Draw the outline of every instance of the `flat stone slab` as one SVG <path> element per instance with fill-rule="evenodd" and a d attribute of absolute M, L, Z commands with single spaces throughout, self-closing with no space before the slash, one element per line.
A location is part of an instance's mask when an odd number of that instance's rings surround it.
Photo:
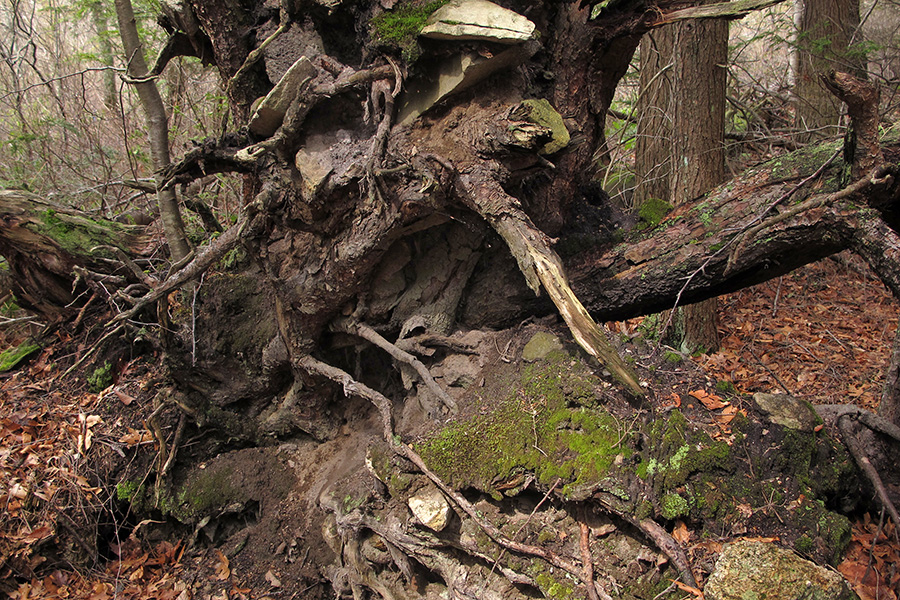
<path fill-rule="evenodd" d="M 508 48 L 489 58 L 474 52 L 466 52 L 444 59 L 429 78 L 410 81 L 402 97 L 397 124 L 409 124 L 422 114 L 449 96 L 463 91 L 500 71 L 513 68 L 531 57 L 539 47 L 537 41 Z"/>
<path fill-rule="evenodd" d="M 752 398 L 760 411 L 767 415 L 771 422 L 791 429 L 812 433 L 820 422 L 814 410 L 809 404 L 799 400 L 790 395 L 782 394 L 755 393 Z"/>
<path fill-rule="evenodd" d="M 298 89 L 306 80 L 315 78 L 318 72 L 316 68 L 307 57 L 303 56 L 294 63 L 254 111 L 249 123 L 250 131 L 261 136 L 268 137 L 274 134 L 281 125 L 291 102 L 295 97 Z"/>
<path fill-rule="evenodd" d="M 704 597 L 708 600 L 753 600 L 801 598 L 805 600 L 859 600 L 840 574 L 817 565 L 773 544 L 749 540 L 739 540 L 726 545 L 704 589 Z"/>
<path fill-rule="evenodd" d="M 431 14 L 419 35 L 428 38 L 450 40 L 476 40 L 496 42 L 504 44 L 517 44 L 534 38 L 535 24 L 525 17 L 486 0 L 456 0 L 443 6 Z"/>

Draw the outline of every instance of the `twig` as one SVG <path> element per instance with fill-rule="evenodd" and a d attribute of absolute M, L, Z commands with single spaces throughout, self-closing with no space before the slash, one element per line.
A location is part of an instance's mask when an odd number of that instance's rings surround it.
<path fill-rule="evenodd" d="M 590 549 L 590 530 L 586 522 L 580 521 L 580 548 L 584 572 L 583 576 L 587 593 L 588 600 L 600 600 L 594 585 L 594 576 L 593 561 Z"/>
<path fill-rule="evenodd" d="M 72 372 L 79 367 L 103 344 L 110 338 L 124 330 L 124 324 L 118 326 L 106 334 L 99 340 L 77 361 L 68 369 L 64 372 L 63 377 L 67 376 Z"/>
<path fill-rule="evenodd" d="M 778 385 L 788 394 L 792 394 L 791 390 L 787 387 L 785 383 L 779 378 L 777 374 L 761 361 L 761 360 L 752 349 L 747 349 L 754 358 L 775 380 Z"/>
<path fill-rule="evenodd" d="M 782 287 L 783 280 L 783 276 L 778 278 L 778 286 L 776 292 L 775 298 L 773 303 L 772 314 L 771 312 L 772 318 L 776 316 L 780 294 Z"/>

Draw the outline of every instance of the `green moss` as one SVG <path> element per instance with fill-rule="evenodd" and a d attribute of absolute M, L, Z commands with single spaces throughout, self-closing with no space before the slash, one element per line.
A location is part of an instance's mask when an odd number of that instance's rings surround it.
<path fill-rule="evenodd" d="M 373 18 L 370 22 L 372 36 L 377 43 L 400 50 L 407 61 L 412 62 L 418 58 L 419 51 L 417 41 L 417 36 L 432 13 L 445 4 L 448 0 L 437 0 L 428 3 L 410 2 L 402 4 Z"/>
<path fill-rule="evenodd" d="M 568 599 L 573 597 L 574 587 L 564 581 L 560 581 L 553 576 L 545 572 L 541 572 L 534 577 L 535 582 L 545 597 L 560 600 Z"/>
<path fill-rule="evenodd" d="M 547 99 L 528 99 L 523 101 L 522 105 L 528 112 L 530 121 L 541 126 L 546 127 L 552 131 L 552 140 L 543 146 L 539 153 L 546 155 L 554 154 L 567 146 L 570 141 L 570 135 L 561 116 Z"/>
<path fill-rule="evenodd" d="M 40 217 L 40 223 L 32 221 L 23 225 L 27 228 L 51 238 L 65 251 L 77 255 L 84 255 L 90 252 L 92 256 L 112 259 L 116 258 L 113 251 L 103 246 L 118 246 L 122 238 L 126 238 L 134 232 L 133 227 L 102 219 L 92 220 L 80 215 L 71 215 L 48 208 Z"/>
<path fill-rule="evenodd" d="M 670 363 L 677 364 L 682 363 L 683 359 L 682 355 L 676 352 L 672 351 L 666 351 L 664 355 L 664 360 Z"/>
<path fill-rule="evenodd" d="M 687 500 L 677 493 L 669 493 L 661 498 L 661 513 L 664 518 L 671 520 L 686 515 L 690 512 L 690 505 Z"/>
<path fill-rule="evenodd" d="M 97 368 L 88 376 L 87 380 L 90 390 L 95 393 L 99 392 L 112 385 L 113 381 L 112 365 L 107 360 L 103 366 Z"/>
<path fill-rule="evenodd" d="M 716 383 L 716 390 L 721 393 L 734 394 L 738 393 L 733 383 L 725 380 L 718 380 Z"/>
<path fill-rule="evenodd" d="M 36 342 L 32 339 L 28 339 L 17 346 L 9 348 L 0 353 L 0 372 L 4 372 L 9 371 L 16 367 L 29 357 L 41 349 L 41 345 Z"/>
<path fill-rule="evenodd" d="M 664 200 L 656 198 L 649 198 L 642 203 L 638 208 L 639 223 L 637 229 L 647 229 L 655 227 L 659 224 L 672 209 L 672 205 Z"/>
<path fill-rule="evenodd" d="M 813 540 L 806 534 L 804 534 L 796 540 L 794 544 L 794 548 L 798 553 L 803 554 L 808 554 L 812 552 L 815 546 Z"/>
<path fill-rule="evenodd" d="M 628 445 L 631 436 L 609 412 L 592 406 L 594 397 L 589 371 L 584 364 L 559 351 L 524 370 L 519 391 L 500 401 L 481 407 L 482 411 L 469 419 L 448 425 L 436 436 L 421 443 L 417 449 L 437 473 L 457 487 L 473 487 L 495 493 L 492 487 L 524 471 L 534 473 L 538 481 L 546 485 L 554 483 L 560 477 L 563 481 L 562 491 L 567 494 L 582 488 L 600 484 L 613 469 L 618 457 L 627 458 L 634 452 Z"/>
<path fill-rule="evenodd" d="M 136 481 L 122 481 L 116 484 L 116 496 L 119 501 L 124 501 L 131 502 L 141 496 L 144 490 L 140 483 Z"/>

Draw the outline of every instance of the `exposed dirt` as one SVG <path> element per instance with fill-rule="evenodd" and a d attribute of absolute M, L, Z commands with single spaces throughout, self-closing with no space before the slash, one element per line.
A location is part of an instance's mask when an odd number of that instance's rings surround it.
<path fill-rule="evenodd" d="M 367 403 L 349 398 L 329 404 L 339 432 L 323 442 L 301 432 L 256 448 L 193 429 L 183 438 L 172 488 L 182 495 L 145 497 L 140 521 L 123 500 L 130 482 L 154 487 L 145 477 L 156 454 L 146 423 L 161 383 L 152 356 L 135 357 L 120 353 L 114 361 L 116 380 L 100 393 L 90 392 L 85 381 L 62 378 L 58 365 L 68 362 L 62 343 L 46 349 L 26 367 L 2 380 L 2 472 L 8 517 L 3 526 L 4 589 L 21 598 L 67 597 L 94 598 L 333 598 L 332 583 L 343 575 L 321 567 L 334 561 L 347 539 L 334 522 L 365 502 L 375 514 L 406 514 L 405 498 L 430 485 L 401 460 L 393 459 L 399 473 L 409 478 L 407 492 L 395 495 L 371 475 L 371 450 L 385 450 L 380 424 Z M 647 403 L 664 413 L 675 408 L 713 440 L 730 441 L 733 420 L 753 407 L 738 391 L 777 391 L 779 378 L 793 392 L 815 401 L 857 400 L 872 407 L 892 336 L 897 309 L 879 284 L 845 265 L 824 261 L 777 282 L 730 296 L 722 302 L 725 345 L 720 353 L 695 362 L 630 344 L 623 346 L 653 393 Z M 568 555 L 579 556 L 579 521 L 586 523 L 599 577 L 642 583 L 630 597 L 653 597 L 671 570 L 668 558 L 632 528 L 606 512 L 581 511 L 524 475 L 488 482 L 487 490 L 466 492 L 481 512 L 510 535 Z M 460 402 L 460 420 L 488 414 L 522 377 L 524 347 L 536 332 L 554 329 L 553 318 L 498 333 L 471 333 L 466 340 L 479 343 L 480 354 L 438 352 L 430 361 L 439 383 Z M 710 570 L 723 542 L 733 536 L 790 537 L 791 505 L 771 496 L 745 506 L 746 517 L 710 538 L 690 516 L 665 520 L 670 533 L 686 548 L 700 577 Z M 883 594 L 894 582 L 886 571 L 899 548 L 887 545 L 877 519 L 859 523 L 844 572 Z M 427 439 L 442 408 L 422 391 L 394 407 L 398 433 L 410 444 Z M 626 425 L 639 414 L 598 373 L 588 397 Z M 367 560 L 392 562 L 375 538 L 363 536 L 360 550 Z M 161 511 L 146 502 L 176 502 L 179 517 L 160 527 Z M 411 588 L 426 596 L 431 588 L 427 572 L 415 567 Z M 866 546 L 880 542 L 875 572 L 855 568 L 867 559 Z M 490 561 L 469 563 L 473 579 L 492 578 Z M 178 427 L 177 411 L 164 411 L 162 424 L 169 435 Z M 637 331 L 635 323 L 613 324 L 613 330 L 630 337 Z M 201 487 L 179 486 L 182 481 L 204 482 L 217 494 L 204 496 Z M 399 378 L 385 373 L 376 382 L 398 390 Z M 776 292 L 779 299 L 772 322 L 758 316 L 772 311 Z M 65 563 L 91 566 L 88 571 L 67 570 Z M 879 585 L 873 578 L 879 571 L 887 576 Z M 463 522 L 454 517 L 455 536 Z M 749 341 L 737 332 L 755 334 Z M 527 397 L 519 408 L 529 410 Z"/>

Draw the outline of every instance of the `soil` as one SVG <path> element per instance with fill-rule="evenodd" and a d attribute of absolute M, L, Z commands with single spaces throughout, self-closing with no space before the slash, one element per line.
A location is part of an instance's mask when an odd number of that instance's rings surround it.
<path fill-rule="evenodd" d="M 404 499 L 431 485 L 404 460 L 391 458 L 391 466 L 403 482 L 380 480 L 372 457 L 387 455 L 379 420 L 366 402 L 337 395 L 327 402 L 337 432 L 318 439 L 302 431 L 257 444 L 187 425 L 170 484 L 157 490 L 147 475 L 156 455 L 146 424 L 162 386 L 157 359 L 143 347 L 102 358 L 113 362 L 116 381 L 100 392 L 89 391 L 85 376 L 72 380 L 59 372 L 74 341 L 60 332 L 60 343 L 47 347 L 32 363 L 2 379 L 3 487 L 8 490 L 3 552 L 4 590 L 23 598 L 60 597 L 59 589 L 69 589 L 69 597 L 120 598 L 332 598 L 332 584 L 342 582 L 339 554 L 349 538 L 339 522 L 361 506 L 388 522 L 398 514 L 409 520 Z M 656 415 L 682 414 L 689 425 L 716 442 L 734 442 L 733 421 L 755 410 L 746 392 L 787 390 L 804 399 L 877 405 L 879 376 L 886 364 L 898 309 L 887 292 L 855 263 L 824 261 L 773 282 L 729 296 L 721 302 L 723 349 L 713 356 L 693 359 L 631 339 L 641 332 L 639 321 L 609 324 L 650 392 L 643 406 L 624 398 L 595 366 L 590 390 L 574 394 L 602 407 L 623 425 L 648 422 Z M 653 598 L 675 575 L 668 557 L 629 524 L 610 512 L 577 501 L 579 492 L 515 469 L 502 479 L 469 482 L 463 491 L 482 514 L 508 534 L 562 554 L 579 557 L 579 522 L 587 523 L 598 576 L 630 587 L 624 597 Z M 490 413 L 518 384 L 531 363 L 521 360 L 524 347 L 539 332 L 555 333 L 569 353 L 577 354 L 554 317 L 496 332 L 470 332 L 464 339 L 478 344 L 477 354 L 437 352 L 430 362 L 437 380 L 457 401 L 461 410 L 452 419 L 463 423 Z M 736 536 L 776 537 L 791 546 L 799 537 L 790 498 L 753 498 L 741 507 L 747 517 L 738 521 L 656 516 L 687 550 L 702 583 L 723 543 Z M 420 448 L 438 432 L 447 412 L 436 400 L 420 390 L 395 406 L 396 431 L 405 442 Z M 362 537 L 360 552 L 374 564 L 393 564 L 370 533 Z M 471 578 L 495 581 L 497 593 L 506 593 L 489 560 L 469 563 Z M 425 597 L 434 590 L 428 570 L 414 566 L 410 586 Z M 785 442 L 766 438 L 769 430 L 745 424 L 742 434 L 764 447 Z M 455 516 L 446 536 L 477 540 L 479 535 Z M 401 377 L 381 374 L 374 382 L 402 397 Z M 178 411 L 162 411 L 161 427 L 171 435 L 178 426 Z M 823 561 L 829 551 L 817 537 L 806 553 Z M 538 574 L 543 592 L 562 594 L 561 584 Z M 144 497 L 126 502 L 129 481 L 146 487 Z M 852 499 L 852 510 L 865 509 L 860 497 Z M 736 473 L 747 468 L 736 458 Z M 524 396 L 519 409 L 531 410 Z M 413 534 L 424 530 L 410 521 Z"/>

